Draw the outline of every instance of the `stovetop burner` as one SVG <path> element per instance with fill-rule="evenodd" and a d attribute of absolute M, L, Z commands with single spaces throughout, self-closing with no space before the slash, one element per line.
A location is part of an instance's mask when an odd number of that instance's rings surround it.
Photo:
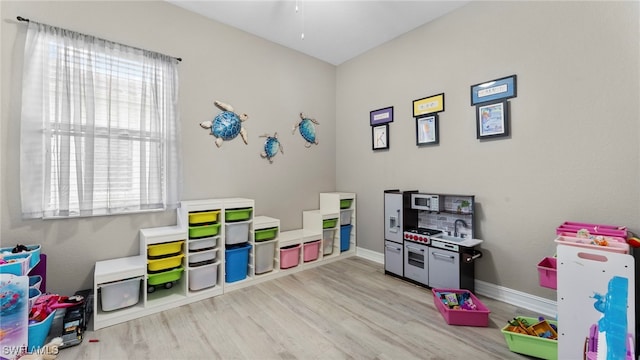
<path fill-rule="evenodd" d="M 406 231 L 408 232 L 415 233 L 417 234 L 431 236 L 442 233 L 442 231 L 440 230 L 425 228 L 418 228 L 416 229 L 410 229 Z"/>

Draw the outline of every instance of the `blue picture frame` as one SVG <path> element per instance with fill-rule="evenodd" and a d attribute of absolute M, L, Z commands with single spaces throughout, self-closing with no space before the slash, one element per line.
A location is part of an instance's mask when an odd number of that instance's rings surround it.
<path fill-rule="evenodd" d="M 517 75 L 512 75 L 510 76 L 501 78 L 477 84 L 470 87 L 471 99 L 471 106 L 484 103 L 503 99 L 507 99 L 517 97 Z"/>

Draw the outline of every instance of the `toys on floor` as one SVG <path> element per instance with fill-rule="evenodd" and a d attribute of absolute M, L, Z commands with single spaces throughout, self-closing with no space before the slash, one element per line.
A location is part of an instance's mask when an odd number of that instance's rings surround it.
<path fill-rule="evenodd" d="M 59 347 L 63 344 L 63 340 L 59 337 L 55 337 L 48 343 L 43 346 L 35 352 L 31 354 L 22 355 L 19 359 L 22 360 L 52 360 L 56 359 L 59 352 Z"/>
<path fill-rule="evenodd" d="M 558 337 L 557 332 L 557 326 L 550 323 L 542 317 L 538 317 L 538 322 L 534 324 L 530 324 L 526 319 L 520 318 L 514 318 L 508 321 L 509 326 L 505 330 L 516 333 L 533 336 L 544 338 L 548 339 L 557 340 Z"/>
<path fill-rule="evenodd" d="M 472 310 L 477 310 L 477 305 L 473 303 L 473 301 L 471 298 L 470 293 L 465 292 L 463 293 L 437 293 L 437 295 L 443 303 L 451 309 Z"/>

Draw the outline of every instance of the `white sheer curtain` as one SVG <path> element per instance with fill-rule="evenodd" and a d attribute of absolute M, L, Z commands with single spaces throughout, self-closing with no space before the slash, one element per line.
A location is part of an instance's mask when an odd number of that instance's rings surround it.
<path fill-rule="evenodd" d="M 177 106 L 178 84 L 177 61 L 168 56 L 134 48 L 63 29 L 30 21 L 25 44 L 21 123 L 21 187 L 22 213 L 24 218 L 37 218 L 102 215 L 172 208 L 178 205 L 182 183 L 180 160 L 180 132 Z"/>

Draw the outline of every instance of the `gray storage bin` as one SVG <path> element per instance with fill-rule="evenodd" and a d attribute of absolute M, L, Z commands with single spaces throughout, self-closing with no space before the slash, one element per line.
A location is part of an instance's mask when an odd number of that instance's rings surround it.
<path fill-rule="evenodd" d="M 323 230 L 323 255 L 329 255 L 333 253 L 334 240 L 335 236 L 335 229 L 327 229 Z"/>
<path fill-rule="evenodd" d="M 347 209 L 349 210 L 341 210 L 340 215 L 340 225 L 347 225 L 351 224 L 351 219 L 353 210 L 351 209 Z"/>
<path fill-rule="evenodd" d="M 207 251 L 190 252 L 188 256 L 188 260 L 189 266 L 196 266 L 199 264 L 206 262 L 214 262 L 216 258 L 217 250 L 205 250 Z"/>
<path fill-rule="evenodd" d="M 246 221 L 245 222 L 225 223 L 225 244 L 229 245 L 234 244 L 244 243 L 249 241 L 249 228 L 250 222 Z"/>
<path fill-rule="evenodd" d="M 255 273 L 260 274 L 272 271 L 274 267 L 274 263 L 275 249 L 276 241 L 271 241 L 267 242 L 259 242 L 255 244 Z"/>

